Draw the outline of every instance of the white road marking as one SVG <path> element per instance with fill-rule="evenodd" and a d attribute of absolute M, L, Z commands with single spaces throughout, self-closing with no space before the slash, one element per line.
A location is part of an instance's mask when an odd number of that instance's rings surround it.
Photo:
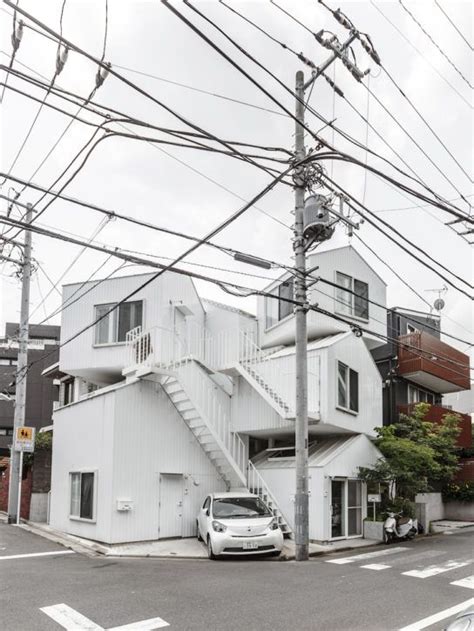
<path fill-rule="evenodd" d="M 395 548 L 390 548 L 373 552 L 347 557 L 331 560 L 326 561 L 327 563 L 340 564 L 345 564 L 378 557 L 391 555 L 410 550 L 410 548 L 402 547 L 393 547 Z"/>
<path fill-rule="evenodd" d="M 474 589 L 474 575 L 473 575 L 463 579 L 451 582 L 450 584 L 453 585 L 463 587 L 470 589 Z"/>
<path fill-rule="evenodd" d="M 75 610 L 67 605 L 63 603 L 47 607 L 41 608 L 39 609 L 51 618 L 65 629 L 69 631 L 104 631 L 104 629 Z"/>
<path fill-rule="evenodd" d="M 439 612 L 403 628 L 399 629 L 399 631 L 419 631 L 437 623 L 447 618 L 455 615 L 465 610 L 469 607 L 474 604 L 474 597 L 464 602 Z"/>
<path fill-rule="evenodd" d="M 106 630 L 64 603 L 63 603 L 39 609 L 51 618 L 61 626 L 68 631 L 151 631 L 169 626 L 169 624 L 161 618 L 157 617 L 132 623 L 125 625 L 111 628 Z"/>
<path fill-rule="evenodd" d="M 73 554 L 75 552 L 72 550 L 61 550 L 57 551 L 53 551 L 33 553 L 14 555 L 4 556 L 0 556 L 0 560 L 6 560 L 26 558 L 39 557 L 57 555 Z"/>
<path fill-rule="evenodd" d="M 366 565 L 360 566 L 361 568 L 379 571 L 382 570 L 388 569 L 392 566 L 389 565 L 381 564 L 368 564 L 370 565 Z"/>
<path fill-rule="evenodd" d="M 461 562 L 453 561 L 449 561 L 439 566 L 430 566 L 421 570 L 413 570 L 401 573 L 404 575 L 410 576 L 423 579 L 456 569 L 469 565 L 472 561 Z"/>
<path fill-rule="evenodd" d="M 169 626 L 167 622 L 158 617 L 153 619 L 144 620 L 126 625 L 109 629 L 108 631 L 150 631 L 161 628 Z"/>

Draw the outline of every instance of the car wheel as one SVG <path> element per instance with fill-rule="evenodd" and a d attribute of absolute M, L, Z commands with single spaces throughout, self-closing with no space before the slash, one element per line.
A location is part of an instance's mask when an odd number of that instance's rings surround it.
<path fill-rule="evenodd" d="M 216 555 L 214 553 L 212 549 L 212 545 L 210 536 L 208 536 L 207 542 L 207 546 L 208 558 L 212 560 L 214 560 L 216 559 Z"/>
<path fill-rule="evenodd" d="M 199 524 L 197 522 L 197 537 L 198 541 L 202 542 L 203 540 L 202 536 L 201 536 L 199 528 Z"/>
<path fill-rule="evenodd" d="M 279 557 L 281 555 L 281 551 L 277 550 L 270 552 L 270 556 L 275 557 Z"/>

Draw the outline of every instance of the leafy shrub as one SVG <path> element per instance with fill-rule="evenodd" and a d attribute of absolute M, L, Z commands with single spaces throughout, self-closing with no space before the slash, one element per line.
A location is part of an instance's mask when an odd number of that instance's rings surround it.
<path fill-rule="evenodd" d="M 415 518 L 415 506 L 414 502 L 399 496 L 395 497 L 388 502 L 384 508 L 386 512 L 403 513 L 404 516 L 412 518 Z"/>
<path fill-rule="evenodd" d="M 474 481 L 467 481 L 463 482 L 454 482 L 446 485 L 442 492 L 443 500 L 448 501 L 453 500 L 468 503 L 474 502 Z"/>

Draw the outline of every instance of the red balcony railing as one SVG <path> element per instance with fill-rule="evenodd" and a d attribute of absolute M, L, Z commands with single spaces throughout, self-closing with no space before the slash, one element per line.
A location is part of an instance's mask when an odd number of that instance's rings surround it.
<path fill-rule="evenodd" d="M 398 373 L 416 383 L 436 392 L 443 393 L 455 392 L 470 389 L 469 356 L 425 332 L 418 332 L 398 337 Z"/>
<path fill-rule="evenodd" d="M 453 413 L 457 414 L 461 417 L 460 426 L 461 431 L 458 437 L 457 442 L 458 446 L 466 448 L 471 447 L 472 441 L 471 419 L 470 415 L 457 412 L 448 408 L 436 405 L 431 405 L 427 414 L 424 420 L 434 423 L 440 423 L 444 415 L 448 413 Z M 408 405 L 402 405 L 398 406 L 398 412 L 405 414 L 410 415 L 413 409 L 416 404 L 412 404 Z"/>

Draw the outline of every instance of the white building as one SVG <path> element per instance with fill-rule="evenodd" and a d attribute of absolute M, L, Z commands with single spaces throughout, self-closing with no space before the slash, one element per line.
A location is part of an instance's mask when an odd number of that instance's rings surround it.
<path fill-rule="evenodd" d="M 285 303 L 270 299 L 259 301 L 257 317 L 219 303 L 201 301 L 190 278 L 167 272 L 60 350 L 60 369 L 64 375 L 61 390 L 61 406 L 54 414 L 52 490 L 50 524 L 58 530 L 104 542 L 115 543 L 195 535 L 195 516 L 207 493 L 243 486 L 261 495 L 271 505 L 287 533 L 293 526 L 295 360 L 293 315 Z M 308 348 L 311 518 L 310 537 L 317 541 L 361 535 L 366 510 L 365 487 L 357 478 L 358 467 L 373 465 L 380 455 L 370 440 L 374 427 L 382 424 L 382 382 L 369 350 L 378 339 L 368 334 L 358 338 L 346 323 L 312 312 L 309 317 Z M 385 284 L 351 246 L 309 256 L 308 267 L 319 265 L 318 276 L 334 284 L 316 284 L 309 299 L 327 311 L 377 333 L 383 333 L 384 311 L 351 292 L 385 305 Z M 63 342 L 89 325 L 153 275 L 140 275 L 66 286 L 61 334 Z M 288 274 L 267 289 L 277 295 L 293 295 Z"/>

